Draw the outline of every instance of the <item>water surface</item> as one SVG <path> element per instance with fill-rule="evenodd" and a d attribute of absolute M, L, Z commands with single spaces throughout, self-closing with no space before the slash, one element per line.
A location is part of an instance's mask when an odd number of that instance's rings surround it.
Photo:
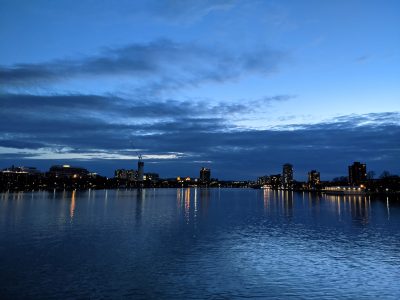
<path fill-rule="evenodd" d="M 398 299 L 400 294 L 400 201 L 383 197 L 375 199 L 363 196 L 323 196 L 314 194 L 277 191 L 241 189 L 187 189 L 110 190 L 57 192 L 0 193 L 0 299 L 39 299 L 98 298 L 173 299 L 291 298 L 324 299 L 344 298 L 353 299 Z"/>

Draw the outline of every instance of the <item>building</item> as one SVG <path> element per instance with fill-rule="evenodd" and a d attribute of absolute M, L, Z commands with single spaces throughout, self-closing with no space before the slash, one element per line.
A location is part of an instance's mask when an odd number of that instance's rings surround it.
<path fill-rule="evenodd" d="M 116 169 L 114 173 L 114 177 L 118 179 L 121 179 L 126 180 L 127 178 L 127 170 L 123 169 Z"/>
<path fill-rule="evenodd" d="M 312 171 L 308 172 L 308 188 L 313 189 L 314 189 L 320 185 L 320 172 L 318 172 L 315 170 L 310 170 Z"/>
<path fill-rule="evenodd" d="M 293 165 L 287 163 L 283 165 L 282 178 L 282 187 L 285 189 L 291 189 L 293 186 Z"/>
<path fill-rule="evenodd" d="M 41 173 L 34 167 L 23 167 L 25 166 L 15 167 L 14 165 L 10 167 L 2 170 L 1 172 L 5 174 L 24 174 L 35 175 Z"/>
<path fill-rule="evenodd" d="M 69 165 L 53 165 L 49 170 L 48 174 L 53 177 L 64 178 L 82 178 L 88 176 L 89 173 L 87 169 L 79 167 L 73 167 Z"/>
<path fill-rule="evenodd" d="M 136 170 L 116 169 L 114 175 L 115 178 L 130 181 L 134 181 L 136 180 L 138 175 Z"/>
<path fill-rule="evenodd" d="M 200 170 L 200 182 L 203 183 L 209 183 L 211 179 L 211 170 L 208 168 L 202 167 Z"/>
<path fill-rule="evenodd" d="M 367 176 L 366 165 L 359 162 L 355 162 L 350 166 L 348 168 L 348 174 L 349 184 L 352 185 L 359 185 L 367 180 Z"/>
<path fill-rule="evenodd" d="M 145 173 L 144 175 L 144 179 L 145 181 L 158 182 L 159 180 L 159 174 L 157 173 Z"/>
<path fill-rule="evenodd" d="M 273 189 L 277 189 L 281 187 L 282 183 L 282 178 L 281 174 L 277 174 L 275 175 L 270 175 L 267 179 L 267 185 L 268 185 Z"/>
<path fill-rule="evenodd" d="M 144 163 L 141 159 L 141 155 L 139 158 L 138 165 L 137 181 L 142 182 L 144 178 Z"/>
<path fill-rule="evenodd" d="M 257 184 L 260 185 L 266 185 L 268 184 L 269 176 L 265 175 L 266 176 L 261 176 L 257 178 Z"/>
<path fill-rule="evenodd" d="M 0 190 L 16 189 L 21 190 L 29 189 L 33 189 L 37 188 L 41 186 L 43 177 L 41 172 L 35 168 L 31 167 L 22 167 L 24 166 L 19 167 L 11 166 L 11 167 L 4 169 L 0 171 Z"/>

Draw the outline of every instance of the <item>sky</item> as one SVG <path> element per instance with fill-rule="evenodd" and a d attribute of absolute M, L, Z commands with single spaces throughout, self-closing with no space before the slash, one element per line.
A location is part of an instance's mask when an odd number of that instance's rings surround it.
<path fill-rule="evenodd" d="M 138 154 L 143 155 L 146 172 L 158 172 L 161 177 L 198 176 L 200 167 L 209 167 L 215 179 L 255 179 L 259 176 L 281 173 L 283 163 L 293 163 L 295 180 L 306 180 L 307 172 L 313 169 L 320 171 L 322 181 L 347 175 L 347 166 L 356 161 L 363 162 L 378 175 L 385 169 L 394 174 L 400 174 L 400 2 L 396 0 L 279 1 L 257 0 L 181 0 L 113 1 L 109 0 L 51 1 L 0 0 L 0 168 L 16 165 L 35 166 L 44 171 L 54 164 L 69 164 L 83 167 L 110 177 L 117 168 L 136 169 Z"/>

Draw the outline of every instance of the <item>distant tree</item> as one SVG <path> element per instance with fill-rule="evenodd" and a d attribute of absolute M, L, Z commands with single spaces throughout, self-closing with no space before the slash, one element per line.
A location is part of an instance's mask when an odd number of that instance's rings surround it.
<path fill-rule="evenodd" d="M 380 176 L 380 179 L 384 179 L 390 177 L 391 175 L 389 171 L 385 170 L 384 170 Z"/>
<path fill-rule="evenodd" d="M 370 180 L 374 179 L 374 178 L 376 174 L 375 172 L 371 170 L 371 172 L 370 170 L 367 174 L 367 179 Z"/>

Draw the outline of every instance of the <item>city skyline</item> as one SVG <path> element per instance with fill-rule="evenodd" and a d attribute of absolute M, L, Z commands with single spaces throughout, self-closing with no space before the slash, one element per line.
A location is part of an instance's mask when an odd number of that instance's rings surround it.
<path fill-rule="evenodd" d="M 317 170 L 311 169 L 307 172 L 305 180 L 303 174 L 296 174 L 294 166 L 288 162 L 282 165 L 282 172 L 277 174 L 267 173 L 262 174 L 257 174 L 257 178 L 247 178 L 233 179 L 233 181 L 237 180 L 253 182 L 257 182 L 262 178 L 278 176 L 283 188 L 290 189 L 295 182 L 306 182 L 310 183 L 314 186 L 322 182 L 346 181 L 350 185 L 358 185 L 369 180 L 373 180 L 378 178 L 391 177 L 398 177 L 399 175 L 386 170 L 379 174 L 372 170 L 368 169 L 365 163 L 354 161 L 352 164 L 347 166 L 347 173 L 344 173 L 340 176 L 330 179 L 326 178 L 321 181 L 321 173 Z M 145 169 L 142 156 L 139 156 L 137 163 L 137 169 L 127 167 L 115 169 L 112 176 L 107 176 L 76 165 L 64 164 L 53 165 L 49 167 L 49 171 L 39 169 L 35 166 L 30 166 L 12 165 L 6 168 L 0 169 L 0 172 L 7 172 L 20 169 L 27 173 L 52 173 L 52 169 L 57 168 L 63 169 L 72 174 L 71 171 L 75 169 L 80 170 L 77 174 L 85 169 L 86 175 L 90 174 L 107 178 L 120 178 L 139 182 L 145 180 L 146 175 L 156 176 L 157 180 L 162 179 L 181 178 L 194 178 L 198 179 L 200 183 L 208 183 L 213 180 L 231 181 L 231 178 L 218 178 L 218 176 L 211 176 L 211 168 L 207 168 L 203 166 L 197 170 L 199 176 L 194 176 L 190 174 L 182 174 L 176 173 L 172 176 L 162 176 L 153 169 L 149 171 Z"/>
<path fill-rule="evenodd" d="M 400 57 L 396 51 L 400 46 L 400 21 L 397 13 L 400 8 L 398 1 L 352 1 L 340 2 L 298 1 L 165 1 L 120 1 L 117 6 L 113 1 L 71 3 L 67 1 L 2 1 L 0 36 L 3 42 L 0 52 L 0 169 L 15 165 L 36 166 L 40 169 L 47 169 L 52 165 L 70 163 L 109 176 L 118 168 L 134 168 L 138 152 L 142 154 L 147 170 L 173 177 L 177 173 L 196 177 L 200 166 L 210 167 L 219 178 L 242 179 L 281 172 L 282 165 L 288 161 L 293 164 L 295 177 L 305 181 L 309 170 L 316 169 L 326 181 L 347 174 L 346 168 L 351 162 L 362 161 L 379 176 L 385 169 L 394 174 L 400 174 L 400 114 L 398 81 L 400 66 Z"/>
<path fill-rule="evenodd" d="M 243 188 L 280 190 L 302 192 L 311 192 L 333 194 L 394 195 L 400 191 L 400 176 L 386 171 L 377 177 L 374 171 L 367 171 L 366 163 L 354 162 L 348 167 L 348 176 L 337 177 L 332 180 L 321 180 L 320 172 L 312 169 L 307 175 L 307 181 L 297 180 L 294 176 L 294 169 L 292 164 L 286 162 L 282 167 L 282 174 L 271 174 L 257 177 L 257 180 L 248 179 L 236 180 L 229 180 L 213 176 L 210 168 L 200 167 L 199 176 L 194 177 L 181 174 L 176 174 L 174 178 L 161 176 L 154 172 L 145 172 L 145 166 L 140 155 L 136 169 L 116 169 L 113 177 L 109 178 L 81 167 L 68 165 L 52 165 L 48 171 L 43 172 L 33 167 L 12 166 L 0 171 L 0 191 L 25 191 L 46 190 L 59 191 L 74 190 L 123 189 L 170 188 L 185 188 L 189 187 L 200 188 Z"/>

